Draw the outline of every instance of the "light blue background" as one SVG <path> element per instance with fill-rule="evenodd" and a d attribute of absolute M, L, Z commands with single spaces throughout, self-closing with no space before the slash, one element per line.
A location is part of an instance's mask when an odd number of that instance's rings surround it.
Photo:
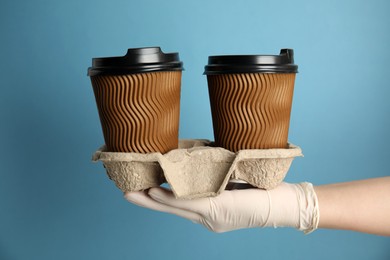
<path fill-rule="evenodd" d="M 0 259 L 12 260 L 31 259 L 328 259 L 390 259 L 390 238 L 345 231 L 319 230 L 307 236 L 293 229 L 255 229 L 215 234 L 198 225 L 175 216 L 151 211 L 131 205 L 122 198 L 122 194 L 107 177 L 101 164 L 91 163 L 91 155 L 103 142 L 99 119 L 89 79 L 86 74 L 92 57 L 123 55 L 129 47 L 160 46 L 167 52 L 179 52 L 186 69 L 183 73 L 180 138 L 213 138 L 206 79 L 202 74 L 209 54 L 277 54 L 281 48 L 293 48 L 300 72 L 297 76 L 289 139 L 302 147 L 305 157 L 295 160 L 287 177 L 288 182 L 312 181 L 314 185 L 388 175 L 390 118 L 390 85 L 389 81 L 390 41 L 390 2 L 386 0 L 358 1 L 354 0 L 296 1 L 257 0 L 245 1 L 178 0 L 108 1 L 99 0 L 35 1 L 3 0 L 0 5 L 0 141 Z"/>

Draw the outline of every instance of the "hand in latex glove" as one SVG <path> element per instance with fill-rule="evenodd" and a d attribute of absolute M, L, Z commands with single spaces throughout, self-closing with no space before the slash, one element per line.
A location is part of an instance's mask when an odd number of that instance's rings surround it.
<path fill-rule="evenodd" d="M 131 192 L 125 193 L 125 198 L 129 201 L 140 206 L 177 215 L 203 225 L 213 232 L 224 232 L 238 229 L 256 227 L 294 227 L 306 233 L 313 231 L 317 228 L 319 219 L 319 212 L 317 198 L 312 185 L 308 183 L 293 184 L 283 183 L 274 189 L 268 191 L 256 188 L 236 190 L 227 190 L 215 197 L 196 199 L 192 200 L 176 199 L 171 191 L 163 188 L 152 188 L 147 191 Z"/>

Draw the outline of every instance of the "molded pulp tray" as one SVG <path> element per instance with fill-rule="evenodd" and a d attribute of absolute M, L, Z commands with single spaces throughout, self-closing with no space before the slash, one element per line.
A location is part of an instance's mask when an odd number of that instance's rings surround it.
<path fill-rule="evenodd" d="M 143 154 L 135 153 L 106 152 L 104 145 L 93 156 L 93 161 L 102 161 L 110 179 L 114 181 L 117 187 L 124 192 L 129 191 L 137 191 L 159 186 L 165 182 L 169 184 L 176 197 L 189 199 L 203 197 L 215 196 L 225 189 L 229 181 L 241 180 L 253 186 L 264 189 L 272 189 L 282 182 L 286 175 L 294 158 L 298 156 L 303 156 L 299 147 L 289 143 L 287 149 L 259 149 L 241 150 L 235 153 L 220 147 L 213 147 L 211 142 L 207 140 L 180 140 L 179 148 L 164 154 L 158 153 Z"/>

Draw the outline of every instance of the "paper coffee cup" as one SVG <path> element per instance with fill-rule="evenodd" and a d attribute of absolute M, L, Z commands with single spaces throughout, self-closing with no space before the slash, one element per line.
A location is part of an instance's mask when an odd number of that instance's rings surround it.
<path fill-rule="evenodd" d="M 126 55 L 122 57 L 92 58 L 92 66 L 87 71 L 91 79 L 106 146 L 109 152 L 125 152 L 148 153 L 156 152 L 165 153 L 178 147 L 178 136 L 180 109 L 181 74 L 183 69 L 178 53 L 163 53 L 159 47 L 129 49 Z"/>
<path fill-rule="evenodd" d="M 234 55 L 210 56 L 204 72 L 207 76 L 214 133 L 215 145 L 235 152 L 244 149 L 256 149 L 287 148 L 288 135 L 295 79 L 298 67 L 294 64 L 293 49 L 282 49 L 279 55 Z"/>

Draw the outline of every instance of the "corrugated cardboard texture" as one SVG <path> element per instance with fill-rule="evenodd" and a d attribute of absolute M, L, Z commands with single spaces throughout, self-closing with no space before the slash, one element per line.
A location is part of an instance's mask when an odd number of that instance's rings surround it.
<path fill-rule="evenodd" d="M 165 182 L 169 184 L 176 197 L 189 199 L 202 197 L 215 196 L 225 189 L 230 180 L 241 180 L 261 189 L 272 189 L 282 182 L 286 175 L 294 158 L 302 155 L 301 149 L 291 143 L 287 149 L 241 150 L 237 153 L 218 147 L 213 147 L 209 140 L 180 140 L 178 149 L 173 150 L 165 154 L 157 153 L 146 154 L 106 152 L 103 145 L 93 156 L 93 161 L 102 161 L 109 177 L 123 192 L 142 190 L 158 186 Z"/>

